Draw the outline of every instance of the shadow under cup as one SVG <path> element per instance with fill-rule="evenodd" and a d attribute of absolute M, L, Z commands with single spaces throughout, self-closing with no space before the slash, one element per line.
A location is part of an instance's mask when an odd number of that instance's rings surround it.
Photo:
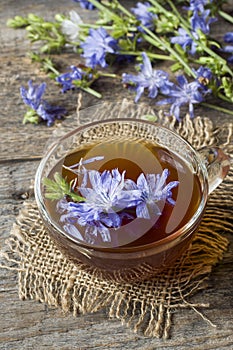
<path fill-rule="evenodd" d="M 50 235 L 57 245 L 67 257 L 76 263 L 91 271 L 101 278 L 112 280 L 119 282 L 123 281 L 128 282 L 144 280 L 169 267 L 174 263 L 188 247 L 202 219 L 208 196 L 208 174 L 205 160 L 193 149 L 191 145 L 178 135 L 170 130 L 157 124 L 135 119 L 118 119 L 96 122 L 76 129 L 65 136 L 52 145 L 42 160 L 38 168 L 35 181 L 35 194 L 40 214 L 47 228 Z M 200 190 L 200 194 L 195 211 L 184 225 L 165 237 L 150 243 L 136 246 L 130 245 L 110 247 L 86 243 L 74 237 L 64 230 L 48 208 L 48 201 L 45 197 L 45 188 L 42 182 L 43 178 L 49 177 L 55 168 L 61 172 L 64 158 L 75 151 L 84 149 L 94 144 L 105 144 L 106 142 L 131 144 L 140 143 L 148 143 L 166 150 L 170 154 L 175 154 L 189 169 L 198 179 Z M 184 192 L 181 197 L 186 200 Z"/>

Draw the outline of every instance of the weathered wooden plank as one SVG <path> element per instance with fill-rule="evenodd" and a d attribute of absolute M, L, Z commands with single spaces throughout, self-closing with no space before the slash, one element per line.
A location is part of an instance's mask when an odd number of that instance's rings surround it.
<path fill-rule="evenodd" d="M 13 271 L 0 269 L 0 349 L 87 349 L 137 349 L 141 350 L 164 349 L 180 350 L 189 349 L 215 349 L 228 350 L 232 349 L 233 339 L 233 288 L 232 284 L 233 274 L 232 264 L 233 256 L 233 236 L 229 235 L 230 249 L 221 263 L 214 270 L 210 277 L 208 288 L 195 296 L 193 301 L 210 302 L 210 309 L 201 310 L 217 327 L 213 328 L 200 318 L 200 316 L 191 310 L 180 310 L 175 313 L 174 318 L 175 323 L 172 331 L 172 338 L 168 340 L 149 339 L 135 334 L 116 320 L 108 320 L 106 309 L 94 314 L 75 317 L 71 315 L 65 315 L 59 310 L 34 301 L 22 301 L 18 300 L 17 281 L 17 274 Z M 1 85 L 0 94 L 1 109 L 0 132 L 0 159 L 2 163 L 0 169 L 1 184 L 0 189 L 0 224 L 1 230 L 0 245 L 3 245 L 4 239 L 8 237 L 12 225 L 26 195 L 31 192 L 31 181 L 34 177 L 38 162 L 32 158 L 42 156 L 46 144 L 56 126 L 49 128 L 45 126 L 22 125 L 22 119 L 25 109 L 19 94 L 19 87 L 33 77 L 39 82 L 48 80 L 43 73 L 35 66 L 30 64 L 30 60 L 25 56 L 29 46 L 23 30 L 15 31 L 5 27 L 6 18 L 33 12 L 51 19 L 55 13 L 63 12 L 67 13 L 70 9 L 77 8 L 77 4 L 63 0 L 58 2 L 41 0 L 34 2 L 27 0 L 0 0 L 0 81 Z M 53 83 L 49 81 L 47 95 L 50 102 L 65 105 L 68 111 L 68 119 L 62 123 L 67 123 L 71 120 L 75 120 L 77 93 L 60 94 L 58 87 Z M 104 94 L 104 100 L 116 101 L 121 96 L 133 98 L 129 91 L 122 91 L 121 85 L 107 79 L 96 82 L 95 88 Z M 230 120 L 230 116 L 225 115 L 200 108 L 197 113 L 211 116 L 217 125 Z M 61 57 L 54 57 L 64 66 L 76 63 L 77 57 L 73 52 Z M 221 39 L 223 34 L 232 27 L 228 25 L 222 26 L 216 25 L 216 38 Z M 83 107 L 99 103 L 96 99 L 85 94 L 83 100 Z M 94 19 L 95 13 L 79 9 L 80 14 L 89 21 Z M 131 68 L 119 66 L 117 70 L 118 75 Z M 129 7 L 136 2 L 126 1 Z M 31 161 L 25 160 L 32 157 Z"/>

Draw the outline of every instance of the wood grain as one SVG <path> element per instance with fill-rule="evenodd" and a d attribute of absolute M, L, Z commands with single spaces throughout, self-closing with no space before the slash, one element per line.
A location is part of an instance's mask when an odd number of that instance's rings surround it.
<path fill-rule="evenodd" d="M 0 269 L 0 349 L 106 349 L 136 349 L 140 350 L 165 349 L 179 350 L 190 349 L 214 349 L 229 350 L 233 348 L 233 268 L 233 235 L 228 235 L 230 247 L 224 259 L 214 270 L 210 277 L 209 285 L 206 289 L 195 296 L 192 300 L 210 303 L 210 308 L 201 311 L 216 325 L 215 329 L 207 323 L 196 313 L 192 310 L 177 310 L 173 319 L 175 323 L 169 340 L 152 339 L 137 335 L 116 320 L 109 320 L 105 310 L 92 314 L 77 316 L 65 315 L 59 310 L 34 301 L 22 301 L 18 299 L 17 282 L 17 274 L 13 271 Z M 0 209 L 1 213 L 0 222 L 1 231 L 0 244 L 4 246 L 4 239 L 8 237 L 11 228 L 26 196 L 31 194 L 31 181 L 34 177 L 38 162 L 44 151 L 45 146 L 55 126 L 49 129 L 44 125 L 22 125 L 22 117 L 25 111 L 19 93 L 20 84 L 26 85 L 30 77 L 34 77 L 39 81 L 48 80 L 36 66 L 32 65 L 26 55 L 29 45 L 23 30 L 15 31 L 6 27 L 5 23 L 7 18 L 32 12 L 44 16 L 49 19 L 56 13 L 65 13 L 77 6 L 74 2 L 62 0 L 58 1 L 0 0 L 0 80 L 1 84 L 0 95 L 1 108 L 0 131 L 0 177 L 1 181 L 0 194 Z M 70 93 L 68 97 L 60 94 L 55 84 L 49 82 L 47 96 L 51 102 L 58 102 L 62 105 L 66 105 L 69 116 L 63 123 L 67 123 L 74 119 L 77 99 L 77 93 Z M 103 93 L 104 99 L 113 101 L 123 96 L 132 98 L 130 93 L 122 90 L 120 86 L 106 79 L 96 83 L 96 88 Z M 217 125 L 228 120 L 232 117 L 200 108 L 199 113 L 211 116 Z M 96 99 L 84 94 L 83 108 L 98 103 Z M 95 13 L 83 10 L 79 10 L 81 16 L 90 20 L 94 19 Z M 62 58 L 56 57 L 57 60 L 70 60 L 69 64 L 77 59 L 74 52 Z M 216 31 L 217 37 L 229 29 L 229 26 L 219 26 Z M 119 74 L 123 71 L 125 67 L 119 67 Z M 130 6 L 133 2 L 126 2 Z"/>

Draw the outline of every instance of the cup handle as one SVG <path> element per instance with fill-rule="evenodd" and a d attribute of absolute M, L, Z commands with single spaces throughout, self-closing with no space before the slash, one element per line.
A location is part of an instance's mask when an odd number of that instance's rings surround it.
<path fill-rule="evenodd" d="M 204 147 L 200 149 L 199 148 L 198 152 L 207 169 L 208 174 L 209 194 L 220 184 L 227 175 L 229 171 L 231 162 L 230 157 L 223 152 L 223 150 L 217 147 Z"/>

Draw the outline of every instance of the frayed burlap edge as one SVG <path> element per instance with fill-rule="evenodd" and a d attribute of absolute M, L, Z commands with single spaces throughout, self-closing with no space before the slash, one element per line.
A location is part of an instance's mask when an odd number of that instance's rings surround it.
<path fill-rule="evenodd" d="M 21 211 L 13 228 L 8 243 L 9 252 L 4 256 L 9 263 L 8 267 L 18 271 L 19 281 L 19 295 L 21 299 L 32 299 L 62 308 L 66 312 L 71 312 L 75 315 L 80 313 L 95 312 L 102 308 L 107 308 L 110 317 L 117 318 L 136 332 L 140 332 L 146 336 L 163 337 L 168 338 L 172 322 L 172 315 L 178 308 L 191 308 L 197 312 L 205 319 L 204 315 L 199 312 L 197 308 L 208 307 L 208 304 L 197 303 L 193 304 L 188 300 L 195 292 L 205 287 L 208 276 L 214 266 L 223 256 L 228 244 L 226 239 L 209 227 L 209 217 L 208 213 L 204 216 L 203 222 L 190 248 L 174 266 L 151 279 L 133 284 L 111 282 L 99 279 L 93 274 L 88 272 L 88 268 L 83 265 L 75 265 L 64 257 L 49 237 L 39 215 L 35 201 L 24 202 L 24 207 Z M 218 229 L 224 230 L 225 226 L 222 220 L 218 220 Z"/>
<path fill-rule="evenodd" d="M 199 303 L 192 304 L 189 299 L 194 293 L 206 287 L 206 282 L 213 266 L 222 259 L 228 244 L 227 239 L 221 236 L 221 232 L 232 232 L 233 224 L 230 219 L 230 209 L 232 205 L 232 185 L 233 175 L 231 170 L 228 177 L 210 197 L 206 212 L 199 230 L 189 249 L 172 268 L 153 278 L 139 283 L 114 283 L 99 279 L 83 265 L 75 265 L 65 258 L 50 239 L 42 223 L 34 200 L 26 201 L 14 225 L 7 243 L 5 252 L 0 252 L 6 264 L 2 267 L 18 271 L 19 283 L 19 295 L 21 299 L 32 299 L 62 308 L 66 312 L 81 313 L 94 312 L 102 308 L 107 308 L 110 317 L 116 318 L 134 330 L 150 337 L 169 337 L 174 311 L 181 308 L 191 308 L 213 325 L 206 317 L 197 310 L 201 307 L 208 307 L 207 303 L 203 304 Z M 161 111 L 157 117 L 164 125 L 173 128 L 197 148 L 207 145 L 218 144 L 228 152 L 232 152 L 232 124 L 227 124 L 218 129 L 214 129 L 212 122 L 207 118 L 196 117 L 193 121 L 187 115 L 180 124 L 176 124 L 174 118 L 166 118 Z M 147 114 L 153 114 L 153 111 L 143 106 L 143 111 Z M 109 105 L 103 107 L 105 112 Z M 79 123 L 83 123 L 79 115 Z M 125 107 L 128 101 L 123 101 Z M 102 115 L 98 109 L 98 115 Z M 93 113 L 91 118 L 95 119 Z"/>

